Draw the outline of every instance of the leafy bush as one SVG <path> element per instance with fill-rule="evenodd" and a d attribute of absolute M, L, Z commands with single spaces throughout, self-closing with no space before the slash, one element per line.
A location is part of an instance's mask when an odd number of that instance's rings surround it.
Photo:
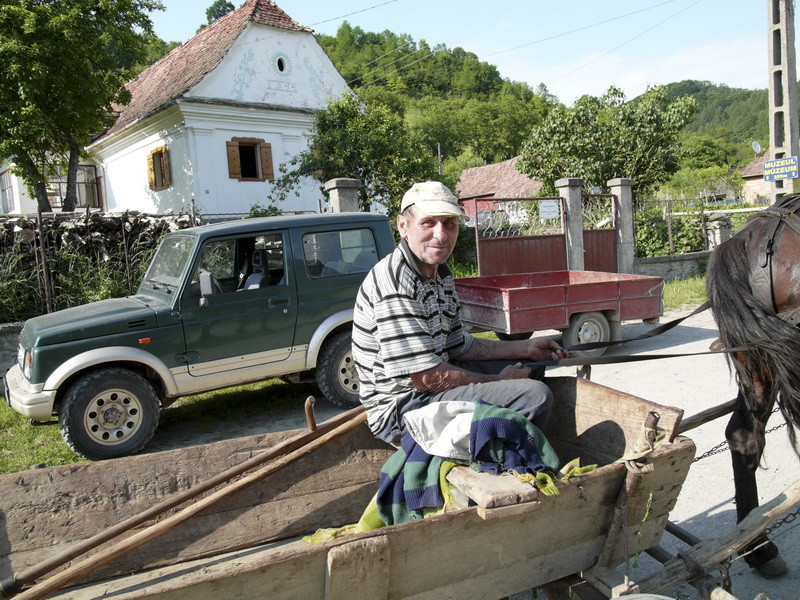
<path fill-rule="evenodd" d="M 640 257 L 657 257 L 705 250 L 705 237 L 703 226 L 706 216 L 701 213 L 695 213 L 687 216 L 673 217 L 672 222 L 672 233 L 674 252 L 670 252 L 669 239 L 669 227 L 667 221 L 657 208 L 648 208 L 635 212 L 635 219 L 636 254 Z"/>

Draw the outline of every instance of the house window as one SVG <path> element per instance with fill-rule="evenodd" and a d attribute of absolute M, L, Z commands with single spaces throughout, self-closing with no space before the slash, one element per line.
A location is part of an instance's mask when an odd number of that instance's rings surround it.
<path fill-rule="evenodd" d="M 170 187 L 171 181 L 169 163 L 169 154 L 165 145 L 152 150 L 148 156 L 148 178 L 150 190 L 159 191 Z"/>
<path fill-rule="evenodd" d="M 13 208 L 13 196 L 12 192 L 10 170 L 0 173 L 0 213 L 5 214 L 9 213 Z"/>
<path fill-rule="evenodd" d="M 274 178 L 274 174 L 271 145 L 262 139 L 252 138 L 234 138 L 227 142 L 227 154 L 229 177 L 243 181 L 263 181 Z"/>
<path fill-rule="evenodd" d="M 96 169 L 95 165 L 78 165 L 76 173 L 76 208 L 83 207 L 99 208 L 101 204 L 100 191 Z M 53 165 L 48 172 L 47 190 L 50 203 L 53 208 L 62 208 L 63 200 L 66 195 L 67 183 L 67 173 L 63 170 L 61 165 Z"/>

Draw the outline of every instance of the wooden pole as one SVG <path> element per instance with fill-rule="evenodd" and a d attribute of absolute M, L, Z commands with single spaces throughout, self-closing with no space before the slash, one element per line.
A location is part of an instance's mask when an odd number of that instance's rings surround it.
<path fill-rule="evenodd" d="M 720 563 L 724 561 L 761 535 L 769 525 L 788 514 L 800 504 L 800 481 L 797 481 L 771 501 L 755 509 L 732 530 L 716 539 L 706 540 L 683 552 L 691 561 L 703 567 Z M 663 569 L 638 583 L 638 592 L 643 593 L 661 593 L 685 582 L 691 577 L 691 572 L 684 559 L 676 558 L 666 564 Z"/>
<path fill-rule="evenodd" d="M 707 409 L 689 417 L 681 420 L 678 427 L 678 433 L 681 434 L 692 429 L 723 416 L 732 413 L 737 403 L 735 398 L 720 405 Z"/>
<path fill-rule="evenodd" d="M 330 440 L 362 424 L 366 419 L 366 414 L 362 406 L 328 420 L 313 431 L 299 434 L 196 486 L 162 502 L 114 526 L 109 528 L 61 553 L 2 582 L 2 597 L 10 598 L 24 585 L 31 583 L 47 573 L 96 547 L 173 508 L 253 468 L 273 459 L 285 457 L 285 461 L 268 465 L 261 470 L 222 489 L 193 505 L 121 542 L 100 556 L 86 558 L 78 565 L 89 565 L 88 570 L 82 570 L 65 581 L 56 576 L 20 594 L 17 598 L 42 598 L 34 591 L 51 580 L 55 588 L 48 587 L 47 595 L 86 573 L 117 557 L 125 554 L 146 542 L 165 533 L 198 512 L 195 507 L 202 504 L 204 508 L 301 457 Z M 165 523 L 173 523 L 169 529 L 162 530 L 127 549 L 128 544 Z M 70 573 L 77 565 L 64 571 L 61 575 Z M 95 563 L 99 558 L 103 561 Z"/>

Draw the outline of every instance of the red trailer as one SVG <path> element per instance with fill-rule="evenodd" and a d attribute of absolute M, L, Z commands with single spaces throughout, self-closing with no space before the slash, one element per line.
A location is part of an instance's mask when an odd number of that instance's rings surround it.
<path fill-rule="evenodd" d="M 554 271 L 550 272 L 516 274 L 457 279 L 455 283 L 462 309 L 462 319 L 467 326 L 475 330 L 495 331 L 500 339 L 523 339 L 538 331 L 555 329 L 563 332 L 563 345 L 567 347 L 580 343 L 621 340 L 621 321 L 640 320 L 654 324 L 663 313 L 663 298 L 664 280 L 660 277 L 590 271 Z M 576 353 L 587 356 L 603 354 L 604 349 Z"/>

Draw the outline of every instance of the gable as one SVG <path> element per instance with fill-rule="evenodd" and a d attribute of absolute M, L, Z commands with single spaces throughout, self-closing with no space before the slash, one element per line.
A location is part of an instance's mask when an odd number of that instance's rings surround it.
<path fill-rule="evenodd" d="M 131 94 L 130 104 L 119 107 L 119 113 L 114 125 L 95 141 L 114 135 L 175 103 L 217 69 L 235 46 L 243 32 L 252 24 L 262 29 L 261 46 L 250 48 L 255 53 L 264 51 L 264 43 L 278 46 L 294 35 L 299 35 L 309 48 L 319 47 L 310 30 L 300 25 L 269 0 L 249 0 L 242 5 L 203 29 L 192 38 L 155 63 L 126 85 Z M 236 94 L 230 91 L 220 99 L 235 99 Z M 244 80 L 248 75 L 247 71 L 242 71 L 239 76 Z M 268 100 L 261 99 L 255 101 L 264 102 Z"/>

